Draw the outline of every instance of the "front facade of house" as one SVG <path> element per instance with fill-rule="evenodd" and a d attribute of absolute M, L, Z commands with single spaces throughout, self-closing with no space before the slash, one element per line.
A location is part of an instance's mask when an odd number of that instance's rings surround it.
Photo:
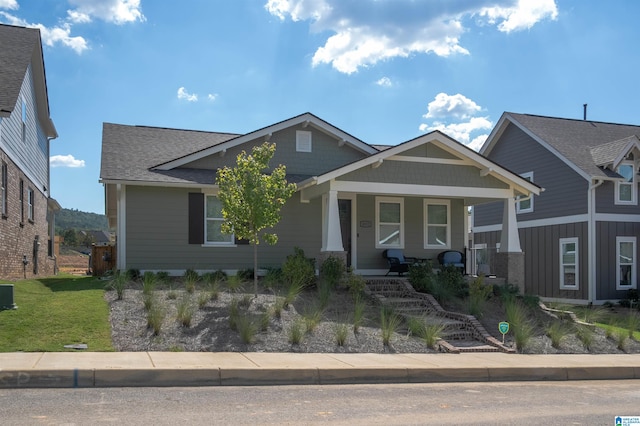
<path fill-rule="evenodd" d="M 340 255 L 359 274 L 385 274 L 389 266 L 381 254 L 387 248 L 401 248 L 406 255 L 435 260 L 438 253 L 448 249 L 464 251 L 467 243 L 467 207 L 477 203 L 501 201 L 515 209 L 514 196 L 539 192 L 539 187 L 511 173 L 439 132 L 434 132 L 382 151 L 361 141 L 310 113 L 306 113 L 244 135 L 202 132 L 109 124 L 104 124 L 101 180 L 105 185 L 106 209 L 110 225 L 117 234 L 117 258 L 113 265 L 119 269 L 162 270 L 178 275 L 188 268 L 203 272 L 220 269 L 230 273 L 252 267 L 252 247 L 219 232 L 222 221 L 214 175 L 218 168 L 235 165 L 237 154 L 268 141 L 277 145 L 272 165 L 284 164 L 287 168 L 287 179 L 297 184 L 297 191 L 283 208 L 281 221 L 274 230 L 279 238 L 276 246 L 259 245 L 259 267 L 278 267 L 297 246 L 319 262 L 328 255 Z"/>
<path fill-rule="evenodd" d="M 54 230 L 54 213 L 61 208 L 54 199 L 50 198 L 49 161 L 49 141 L 58 136 L 50 118 L 43 59 L 39 30 L 5 25 L 0 25 L 0 253 L 3 260 L 0 264 L 0 279 L 15 279 L 43 275 L 50 275 L 56 272 L 55 257 L 53 252 Z"/>
<path fill-rule="evenodd" d="M 517 202 L 517 225 L 525 256 L 525 291 L 550 300 L 584 303 L 599 303 L 626 298 L 628 290 L 638 288 L 638 263 L 637 240 L 640 233 L 640 206 L 638 202 L 638 172 L 640 165 L 640 153 L 638 139 L 640 126 L 635 126 L 509 113 L 505 113 L 481 150 L 484 155 L 545 188 L 542 194 Z M 484 254 L 500 251 L 501 210 L 497 205 L 485 205 L 474 208 L 473 238 L 476 249 Z"/>

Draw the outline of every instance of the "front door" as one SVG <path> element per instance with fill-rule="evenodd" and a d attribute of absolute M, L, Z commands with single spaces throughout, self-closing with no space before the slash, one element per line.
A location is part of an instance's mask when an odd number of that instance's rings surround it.
<path fill-rule="evenodd" d="M 338 199 L 340 227 L 341 231 L 343 248 L 347 252 L 347 256 L 346 260 L 347 264 L 347 268 L 351 266 L 351 252 L 352 248 L 351 233 L 351 200 L 347 199 Z"/>

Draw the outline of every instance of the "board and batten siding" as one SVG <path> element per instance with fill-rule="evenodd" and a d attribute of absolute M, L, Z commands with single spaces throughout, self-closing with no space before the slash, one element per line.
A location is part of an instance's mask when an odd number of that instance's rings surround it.
<path fill-rule="evenodd" d="M 238 245 L 234 247 L 204 247 L 200 244 L 189 244 L 189 192 L 198 192 L 194 189 L 128 186 L 126 194 L 126 267 L 145 270 L 183 270 L 189 268 L 197 270 L 244 269 L 253 267 L 253 247 L 249 245 Z M 282 210 L 282 220 L 274 230 L 279 236 L 279 242 L 273 247 L 262 242 L 258 247 L 258 255 L 259 267 L 280 266 L 288 254 L 292 254 L 295 246 L 302 248 L 308 257 L 317 258 L 321 245 L 321 207 L 319 199 L 306 204 L 302 203 L 294 196 Z"/>
<path fill-rule="evenodd" d="M 14 162 L 36 186 L 34 189 L 43 192 L 46 197 L 49 193 L 49 143 L 40 122 L 36 105 L 36 98 L 31 65 L 29 65 L 21 87 L 17 102 L 10 116 L 2 119 L 1 142 L 1 147 Z M 22 135 L 22 98 L 26 104 L 26 133 L 24 141 Z"/>
<path fill-rule="evenodd" d="M 367 195 L 359 194 L 357 198 L 357 265 L 358 269 L 388 269 L 388 263 L 382 256 L 384 249 L 377 249 L 375 238 L 376 217 L 375 212 L 375 195 Z M 404 236 L 405 242 L 403 251 L 406 256 L 428 259 L 432 260 L 433 264 L 437 265 L 437 254 L 444 250 L 430 249 L 424 249 L 424 198 L 418 197 L 392 197 L 404 199 Z M 465 245 L 464 220 L 466 220 L 466 210 L 462 199 L 450 199 L 451 215 L 451 249 L 464 252 Z"/>
<path fill-rule="evenodd" d="M 597 267 L 596 278 L 596 296 L 597 300 L 614 300 L 628 298 L 627 290 L 616 290 L 616 274 L 617 270 L 616 247 L 616 237 L 621 236 L 640 237 L 640 223 L 624 222 L 602 222 L 598 221 L 596 224 L 596 263 Z M 637 238 L 636 247 L 636 280 L 638 280 L 638 258 L 640 238 Z"/>
<path fill-rule="evenodd" d="M 309 125 L 305 128 L 300 125 L 273 133 L 269 141 L 276 144 L 276 151 L 270 163 L 272 167 L 282 164 L 286 166 L 288 174 L 298 174 L 312 176 L 321 174 L 367 156 L 347 144 L 340 146 L 335 138 Z M 227 166 L 232 167 L 236 165 L 236 157 L 243 150 L 250 154 L 252 147 L 264 144 L 264 138 L 260 138 L 229 149 L 222 157 L 219 153 L 190 163 L 182 167 L 205 169 L 215 169 Z M 312 135 L 312 152 L 296 152 L 296 133 L 298 131 L 310 131 Z"/>
<path fill-rule="evenodd" d="M 567 299 L 584 300 L 588 299 L 588 253 L 587 222 L 525 228 L 519 229 L 519 236 L 525 259 L 525 293 L 537 295 L 542 297 Z M 560 239 L 578 237 L 579 263 L 579 284 L 577 290 L 560 289 Z M 500 241 L 501 231 L 494 231 L 474 235 L 474 244 L 487 244 L 487 248 L 495 248 Z"/>
<path fill-rule="evenodd" d="M 517 217 L 518 221 L 536 220 L 545 218 L 586 214 L 588 210 L 588 192 L 589 182 L 561 160 L 516 126 L 510 123 L 487 157 L 513 172 L 520 175 L 529 172 L 534 172 L 534 182 L 545 189 L 539 196 L 534 196 L 534 211 L 529 213 L 519 213 Z M 502 211 L 502 203 L 493 203 L 474 207 L 474 226 L 480 226 L 501 223 Z"/>

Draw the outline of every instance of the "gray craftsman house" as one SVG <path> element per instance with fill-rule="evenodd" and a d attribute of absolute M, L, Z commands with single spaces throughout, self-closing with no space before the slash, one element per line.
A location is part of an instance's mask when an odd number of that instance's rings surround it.
<path fill-rule="evenodd" d="M 434 260 L 444 250 L 464 251 L 468 243 L 468 205 L 498 201 L 508 206 L 508 217 L 515 223 L 515 197 L 539 194 L 540 188 L 439 132 L 433 132 L 395 146 L 373 147 L 310 113 L 306 113 L 246 134 L 234 134 L 112 124 L 103 124 L 101 178 L 105 189 L 106 211 L 110 225 L 116 233 L 117 248 L 113 266 L 120 269 L 161 270 L 180 275 L 187 267 L 201 272 L 221 269 L 229 273 L 252 266 L 252 248 L 219 230 L 222 220 L 214 174 L 218 168 L 234 165 L 238 154 L 266 141 L 277 144 L 272 166 L 286 164 L 288 180 L 297 184 L 297 191 L 282 210 L 282 218 L 276 230 L 280 240 L 276 246 L 259 245 L 259 268 L 279 266 L 297 245 L 319 262 L 328 255 L 340 255 L 357 273 L 372 275 L 385 274 L 390 269 L 382 255 L 385 249 L 400 249 L 408 256 Z M 517 241 L 516 227 L 504 223 L 510 241 Z M 518 261 L 521 252 L 511 253 L 506 243 L 504 252 L 505 260 L 511 255 Z"/>
<path fill-rule="evenodd" d="M 57 271 L 53 249 L 54 231 L 54 214 L 61 207 L 50 195 L 49 141 L 58 136 L 50 115 L 40 30 L 0 24 L 0 258 L 0 279 L 28 278 L 37 275 L 51 275 Z"/>
<path fill-rule="evenodd" d="M 638 191 L 638 172 L 640 165 L 640 126 L 628 125 L 510 113 L 505 112 L 480 152 L 492 160 L 545 188 L 544 192 L 531 198 L 523 198 L 517 204 L 517 225 L 525 256 L 525 291 L 553 300 L 586 303 L 599 303 L 625 298 L 629 289 L 636 289 L 638 282 L 638 265 L 637 240 L 640 233 L 640 210 Z M 500 240 L 503 217 L 500 205 L 491 204 L 474 207 L 473 239 L 481 261 L 491 258 L 491 253 L 502 251 Z"/>

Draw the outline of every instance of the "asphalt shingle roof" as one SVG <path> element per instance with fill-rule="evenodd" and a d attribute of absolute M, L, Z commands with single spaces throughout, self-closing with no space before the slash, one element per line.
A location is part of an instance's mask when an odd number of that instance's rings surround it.
<path fill-rule="evenodd" d="M 15 107 L 27 68 L 31 60 L 35 48 L 40 42 L 40 34 L 38 29 L 26 28 L 0 24 L 0 111 L 10 113 Z"/>
<path fill-rule="evenodd" d="M 609 177 L 610 173 L 598 166 L 602 161 L 617 155 L 620 151 L 614 153 L 616 148 L 620 149 L 627 145 L 621 141 L 630 137 L 640 135 L 640 126 L 571 119 L 549 117 L 526 114 L 508 113 L 515 120 L 534 134 L 557 150 L 562 155 L 590 176 L 597 177 Z"/>
<path fill-rule="evenodd" d="M 222 143 L 238 136 L 234 134 L 162 128 L 103 123 L 101 167 L 100 178 L 104 180 L 118 180 L 148 182 L 183 183 L 212 183 L 216 171 L 208 170 L 182 168 L 162 171 L 149 169 L 155 166 L 185 155 Z"/>

